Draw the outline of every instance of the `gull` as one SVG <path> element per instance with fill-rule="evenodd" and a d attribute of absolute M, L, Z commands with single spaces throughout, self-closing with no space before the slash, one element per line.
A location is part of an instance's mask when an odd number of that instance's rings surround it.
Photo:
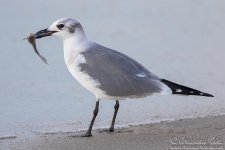
<path fill-rule="evenodd" d="M 81 24 L 77 20 L 70 18 L 63 18 L 54 22 L 47 28 L 37 32 L 34 36 L 37 39 L 48 36 L 55 36 L 61 38 L 63 41 L 64 57 L 67 68 L 74 78 L 85 88 L 95 95 L 96 99 L 95 107 L 93 112 L 93 116 L 87 131 L 82 137 L 92 137 L 92 129 L 94 122 L 99 110 L 99 100 L 115 100 L 114 113 L 109 131 L 109 132 L 113 132 L 116 118 L 119 107 L 119 101 L 132 98 L 141 98 L 155 94 L 164 95 L 178 94 L 179 95 L 191 95 L 213 97 L 213 95 L 191 88 L 181 85 L 159 77 L 155 75 L 138 62 L 126 55 L 122 53 L 106 47 L 89 40 L 86 35 Z"/>

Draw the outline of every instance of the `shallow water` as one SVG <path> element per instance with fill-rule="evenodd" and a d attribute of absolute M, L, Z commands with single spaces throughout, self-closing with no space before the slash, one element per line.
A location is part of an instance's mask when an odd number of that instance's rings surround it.
<path fill-rule="evenodd" d="M 59 1 L 51 1 L 38 0 L 30 2 L 26 0 L 14 1 L 0 0 L 0 16 L 1 20 L 0 39 L 0 136 L 28 134 L 43 132 L 76 131 L 86 129 L 92 116 L 92 110 L 95 104 L 95 97 L 79 85 L 68 72 L 63 59 L 62 41 L 54 37 L 42 39 L 37 41 L 40 53 L 44 54 L 50 65 L 45 65 L 37 56 L 30 45 L 22 39 L 30 32 L 34 32 L 47 27 L 56 19 L 67 16 L 75 18 L 81 22 L 89 38 L 108 47 L 118 50 L 136 59 L 158 76 L 211 93 L 216 96 L 215 98 L 170 96 L 155 96 L 142 99 L 121 102 L 120 108 L 116 124 L 120 126 L 161 121 L 162 120 L 204 116 L 225 113 L 224 87 L 225 63 L 224 57 L 225 41 L 225 2 L 221 0 L 191 0 L 187 1 L 173 0 L 160 0 L 116 1 L 107 2 L 103 0 L 93 1 L 75 1 L 71 0 Z M 94 128 L 109 127 L 113 112 L 114 101 L 101 101 L 99 114 Z"/>

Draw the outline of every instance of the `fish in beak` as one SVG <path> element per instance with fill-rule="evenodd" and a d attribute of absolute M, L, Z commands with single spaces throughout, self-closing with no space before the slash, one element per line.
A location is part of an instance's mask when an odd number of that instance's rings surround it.
<path fill-rule="evenodd" d="M 49 31 L 47 27 L 46 29 L 41 30 L 34 34 L 33 33 L 29 33 L 27 37 L 25 39 L 29 40 L 28 41 L 32 46 L 35 52 L 43 61 L 44 62 L 47 64 L 48 64 L 47 61 L 44 56 L 43 56 L 38 52 L 35 40 L 40 38 L 50 36 L 54 33 L 58 31 Z"/>

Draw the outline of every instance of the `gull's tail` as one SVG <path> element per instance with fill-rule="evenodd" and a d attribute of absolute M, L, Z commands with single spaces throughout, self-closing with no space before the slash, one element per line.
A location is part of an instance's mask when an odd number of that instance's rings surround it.
<path fill-rule="evenodd" d="M 213 95 L 199 91 L 195 89 L 190 88 L 185 86 L 174 83 L 165 79 L 161 79 L 161 83 L 162 82 L 168 86 L 172 91 L 172 94 L 188 95 L 204 96 L 209 97 L 214 97 Z"/>

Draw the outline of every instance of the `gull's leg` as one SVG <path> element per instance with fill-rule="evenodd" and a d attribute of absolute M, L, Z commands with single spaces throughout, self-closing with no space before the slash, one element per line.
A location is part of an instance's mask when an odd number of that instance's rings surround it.
<path fill-rule="evenodd" d="M 97 100 L 94 111 L 93 112 L 93 117 L 91 121 L 90 125 L 87 131 L 82 137 L 90 137 L 93 135 L 91 133 L 94 122 L 96 117 L 98 113 L 99 107 L 99 100 Z"/>
<path fill-rule="evenodd" d="M 119 107 L 119 101 L 117 100 L 115 105 L 114 108 L 115 109 L 114 112 L 113 118 L 111 124 L 110 129 L 109 127 L 109 132 L 113 132 L 114 131 L 114 127 L 115 121 Z"/>

